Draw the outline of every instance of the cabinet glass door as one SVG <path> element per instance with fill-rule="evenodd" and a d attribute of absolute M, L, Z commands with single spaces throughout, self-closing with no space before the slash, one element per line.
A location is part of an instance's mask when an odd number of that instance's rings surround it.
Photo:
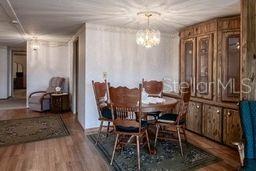
<path fill-rule="evenodd" d="M 235 102 L 239 101 L 240 81 L 240 35 L 239 33 L 231 32 L 227 32 L 223 34 L 223 45 L 222 54 L 223 52 L 222 59 L 222 81 L 224 86 L 222 88 L 221 86 L 222 94 L 222 101 Z"/>
<path fill-rule="evenodd" d="M 200 97 L 210 99 L 212 98 L 211 82 L 212 80 L 212 54 L 213 56 L 212 49 L 213 44 L 212 41 L 212 35 L 208 35 L 206 36 L 198 37 L 197 46 L 197 91 L 197 96 Z"/>
<path fill-rule="evenodd" d="M 191 87 L 191 95 L 194 96 L 195 94 L 194 90 L 195 76 L 195 39 L 191 38 L 191 39 L 182 40 L 181 47 L 181 72 L 182 70 L 181 78 L 181 82 L 185 82 L 189 84 Z"/>

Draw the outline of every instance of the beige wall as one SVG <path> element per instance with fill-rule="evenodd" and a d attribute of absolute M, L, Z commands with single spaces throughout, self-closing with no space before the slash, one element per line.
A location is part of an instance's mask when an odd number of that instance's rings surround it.
<path fill-rule="evenodd" d="M 162 33 L 161 42 L 159 46 L 150 49 L 146 49 L 137 45 L 135 40 L 136 30 L 135 30 L 91 24 L 87 24 L 82 26 L 69 42 L 70 74 L 70 80 L 72 84 L 70 86 L 70 92 L 72 96 L 72 105 L 75 106 L 75 97 L 72 93 L 74 92 L 73 81 L 73 43 L 78 37 L 79 41 L 79 75 L 78 98 L 78 112 L 73 107 L 73 112 L 78 114 L 78 119 L 81 125 L 84 129 L 96 127 L 99 125 L 98 118 L 94 96 L 91 83 L 92 80 L 101 81 L 103 80 L 103 72 L 107 72 L 108 78 L 112 85 L 123 85 L 131 87 L 138 86 L 142 78 L 162 80 L 164 77 L 169 79 L 179 81 L 179 38 L 178 34 L 171 35 Z"/>
<path fill-rule="evenodd" d="M 51 78 L 56 76 L 65 77 L 68 83 L 69 80 L 70 70 L 70 62 L 68 52 L 68 44 L 66 43 L 53 42 L 39 41 L 39 49 L 37 50 L 33 50 L 32 45 L 33 47 L 33 41 L 28 41 L 27 44 L 27 96 L 32 92 L 40 90 L 46 90 L 49 84 L 50 77 Z M 67 91 L 69 90 L 65 90 L 63 91 Z"/>
<path fill-rule="evenodd" d="M 136 36 L 136 30 L 91 24 L 86 24 L 86 84 L 85 91 L 86 89 L 85 112 L 85 127 L 88 128 L 97 127 L 99 123 L 96 105 L 91 81 L 94 80 L 99 81 L 103 81 L 103 72 L 107 72 L 108 81 L 114 86 L 119 86 L 138 87 L 139 83 L 141 83 L 142 78 L 149 80 L 161 80 L 164 78 L 168 78 L 174 80 L 178 80 L 179 70 L 179 39 L 178 35 L 173 35 L 162 33 L 160 45 L 148 49 L 137 45 L 135 40 Z"/>

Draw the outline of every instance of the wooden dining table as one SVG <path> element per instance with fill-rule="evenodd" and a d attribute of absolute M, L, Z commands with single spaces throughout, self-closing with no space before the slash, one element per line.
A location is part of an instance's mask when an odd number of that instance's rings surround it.
<path fill-rule="evenodd" d="M 142 112 L 145 113 L 156 112 L 160 111 L 158 112 L 163 112 L 170 111 L 176 107 L 176 105 L 178 102 L 176 99 L 169 97 L 164 96 L 163 99 L 165 99 L 165 102 L 161 103 L 153 104 L 143 104 L 142 102 Z"/>

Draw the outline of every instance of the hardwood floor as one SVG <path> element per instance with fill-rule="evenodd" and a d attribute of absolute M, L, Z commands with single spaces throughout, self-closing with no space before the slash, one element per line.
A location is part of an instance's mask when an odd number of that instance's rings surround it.
<path fill-rule="evenodd" d="M 62 115 L 64 120 L 72 135 L 60 138 L 22 144 L 4 147 L 0 147 L 0 170 L 3 171 L 28 171 L 26 170 L 35 171 L 54 171 L 58 170 L 63 171 L 68 171 L 72 170 L 77 171 L 106 171 L 110 170 L 109 165 L 99 154 L 99 153 L 91 142 L 87 139 L 86 134 L 95 132 L 97 130 L 92 130 L 84 132 L 78 123 L 74 115 L 70 113 L 66 113 Z M 205 167 L 200 169 L 200 171 L 213 171 L 236 170 L 239 166 L 239 160 L 238 153 L 230 148 L 221 145 L 208 140 L 208 139 L 201 137 L 192 133 L 188 132 L 188 138 L 189 142 L 223 159 L 222 161 Z M 0 111 L 0 120 L 14 119 L 20 118 L 41 116 L 46 114 L 33 112 L 25 109 Z"/>

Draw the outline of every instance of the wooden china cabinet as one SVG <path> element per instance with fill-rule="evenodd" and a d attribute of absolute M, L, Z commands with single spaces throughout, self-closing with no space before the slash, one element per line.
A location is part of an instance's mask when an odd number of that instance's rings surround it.
<path fill-rule="evenodd" d="M 240 16 L 232 16 L 231 17 L 219 18 L 214 19 L 184 28 L 180 33 L 180 83 L 185 82 L 190 84 L 192 89 L 192 95 L 189 107 L 189 113 L 187 116 L 187 129 L 221 143 L 232 146 L 232 142 L 240 140 L 242 136 L 240 121 L 237 103 L 239 102 L 240 76 Z"/>

